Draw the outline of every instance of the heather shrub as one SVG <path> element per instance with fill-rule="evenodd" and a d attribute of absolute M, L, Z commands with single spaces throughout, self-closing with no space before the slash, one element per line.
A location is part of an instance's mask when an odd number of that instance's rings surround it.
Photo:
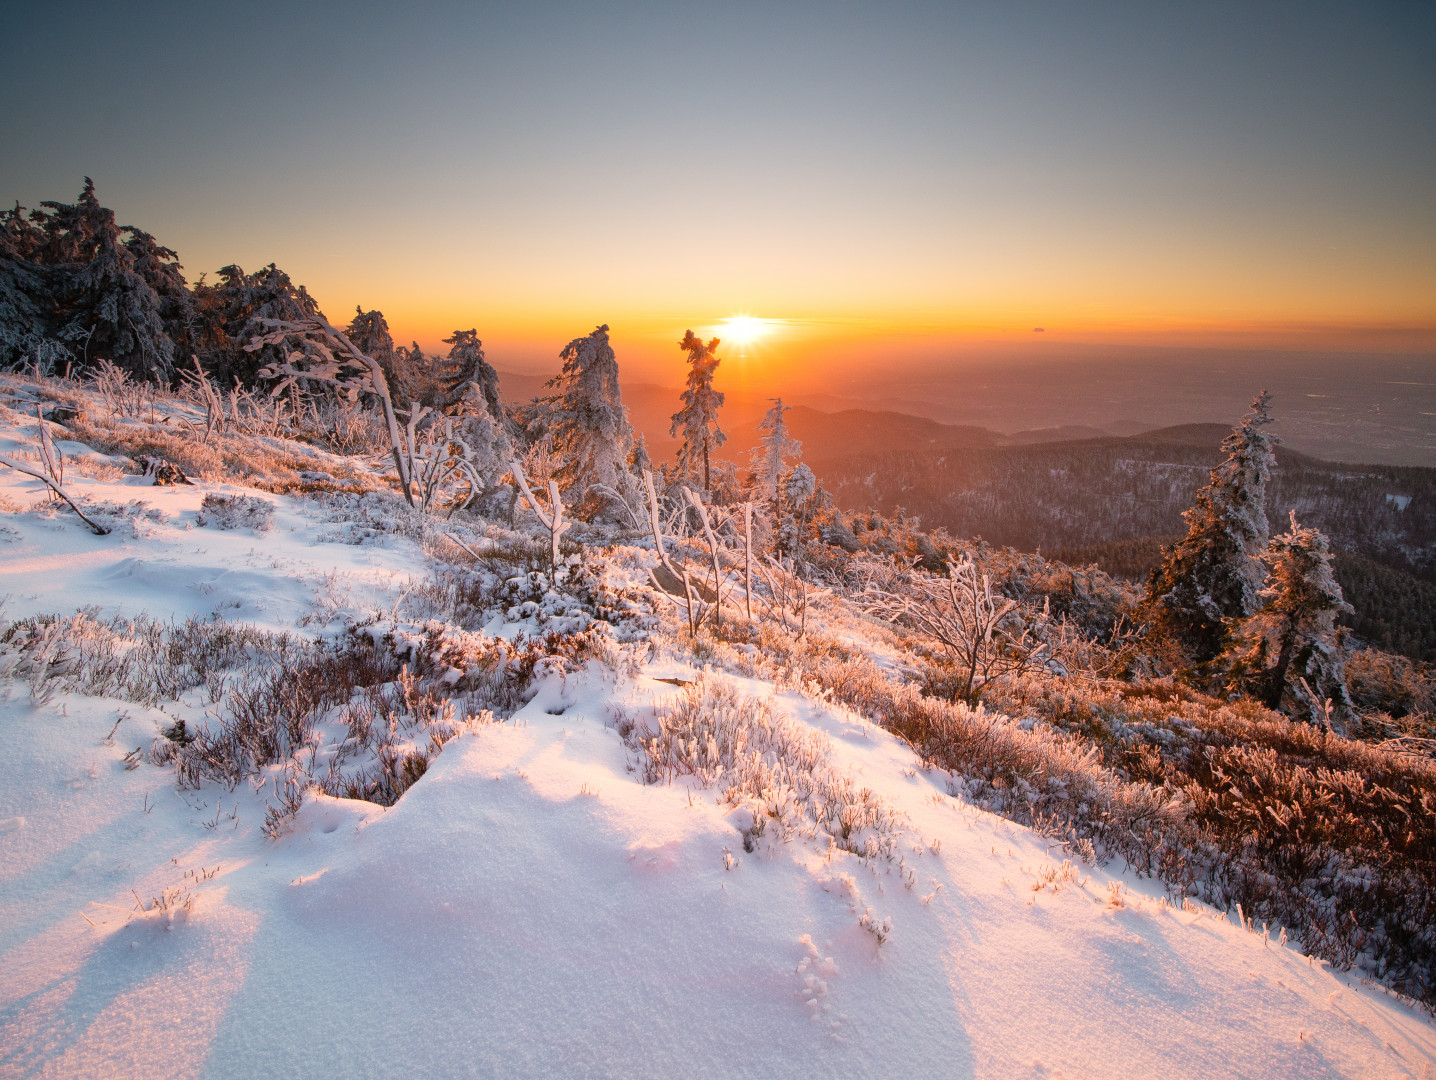
<path fill-rule="evenodd" d="M 1160 878 L 1177 895 L 1195 895 L 1226 910 L 1240 904 L 1247 917 L 1286 926 L 1301 947 L 1343 967 L 1356 966 L 1430 1005 L 1436 999 L 1436 766 L 1427 758 L 1345 738 L 1246 701 L 1223 702 L 1170 679 L 1130 683 L 1087 675 L 1063 678 L 1033 671 L 995 688 L 984 707 L 975 708 L 924 694 L 925 670 L 912 682 L 841 642 L 812 635 L 803 641 L 769 627 L 727 625 L 701 639 L 704 658 L 732 669 L 811 689 L 870 717 L 909 742 L 926 761 L 951 773 L 951 789 L 982 807 L 1063 840 L 1071 850 L 1121 859 L 1140 872 Z"/>
<path fill-rule="evenodd" d="M 206 442 L 185 428 L 134 422 L 119 422 L 96 419 L 70 421 L 71 436 L 100 452 L 132 458 L 157 457 L 173 463 L 186 475 L 212 482 L 241 483 L 278 493 L 317 490 L 371 490 L 382 484 L 358 459 L 341 458 L 300 442 L 231 431 L 217 432 Z M 305 479 L 305 474 L 328 476 L 328 480 Z"/>
<path fill-rule="evenodd" d="M 1345 670 L 1348 689 L 1354 705 L 1360 712 L 1381 712 L 1397 719 L 1413 715 L 1436 716 L 1436 670 L 1431 665 L 1387 652 L 1366 649 L 1351 652 L 1346 659 Z"/>
<path fill-rule="evenodd" d="M 1305 949 L 1344 966 L 1360 963 L 1376 976 L 1429 1003 L 1436 995 L 1436 762 L 1343 736 L 1245 701 L 1223 702 L 1171 681 L 1142 684 L 1029 678 L 1009 692 L 999 706 L 1081 739 L 1119 777 L 1181 794 L 1197 838 L 1199 858 L 1190 862 L 1193 890 L 1224 909 L 1240 904 L 1249 916 L 1290 927 Z"/>
<path fill-rule="evenodd" d="M 268 531 L 273 528 L 274 505 L 265 499 L 246 495 L 223 496 L 214 494 L 206 494 L 196 517 L 196 523 L 201 526 L 209 526 L 225 530 L 248 528 L 258 532 Z"/>
<path fill-rule="evenodd" d="M 795 838 L 817 839 L 867 859 L 896 860 L 907 822 L 877 796 L 831 766 L 828 738 L 783 716 L 769 701 L 740 695 L 728 684 L 706 676 L 654 710 L 652 723 L 625 717 L 620 731 L 637 760 L 637 769 L 645 783 L 671 782 L 677 776 L 692 776 L 700 785 L 718 790 L 722 803 L 743 810 L 739 815 L 746 850 L 753 851 L 758 838 L 767 836 L 771 842 L 786 843 Z"/>

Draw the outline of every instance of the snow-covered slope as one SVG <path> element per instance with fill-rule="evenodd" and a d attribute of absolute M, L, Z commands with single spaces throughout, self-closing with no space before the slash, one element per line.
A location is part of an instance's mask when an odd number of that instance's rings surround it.
<path fill-rule="evenodd" d="M 1205 907 L 1172 908 L 1152 882 L 1077 863 L 1043 837 L 970 807 L 893 736 L 816 695 L 693 667 L 680 653 L 640 650 L 638 674 L 598 664 L 539 678 L 533 698 L 505 723 L 469 723 L 392 808 L 312 794 L 278 840 L 261 830 L 282 774 L 274 767 L 238 786 L 177 787 L 173 772 L 134 758 L 175 715 L 124 701 L 60 692 L 38 701 L 16 672 L 0 711 L 0 1076 L 1229 1077 L 1424 1077 L 1436 1070 L 1436 1030 L 1423 1015 Z M 362 502 L 343 505 L 250 491 L 276 508 L 269 531 L 194 525 L 204 494 L 242 491 L 210 484 L 159 489 L 97 469 L 108 480 L 74 476 L 77 495 L 118 504 L 141 496 L 156 513 L 128 513 L 111 537 L 93 537 L 68 513 L 24 510 L 40 496 L 32 481 L 0 469 L 0 490 L 21 510 L 0 515 L 0 589 L 7 619 L 92 605 L 105 615 L 220 616 L 307 635 L 394 612 L 429 569 L 421 542 L 396 531 L 364 544 L 336 543 L 373 529 Z M 753 833 L 750 810 L 692 775 L 644 784 L 645 753 L 631 732 L 701 688 L 763 703 L 831 784 L 868 788 L 886 816 L 887 855 L 866 858 L 811 831 Z M 28 435 L 12 424 L 0 453 L 24 447 Z"/>

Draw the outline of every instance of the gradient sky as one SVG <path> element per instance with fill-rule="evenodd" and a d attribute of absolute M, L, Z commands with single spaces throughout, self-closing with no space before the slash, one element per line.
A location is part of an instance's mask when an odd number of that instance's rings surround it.
<path fill-rule="evenodd" d="M 384 310 L 397 337 L 433 348 L 450 329 L 477 325 L 499 367 L 550 367 L 563 342 L 607 321 L 625 362 L 643 375 L 674 364 L 676 335 L 738 312 L 792 321 L 762 346 L 772 361 L 864 356 L 875 341 L 896 356 L 943 357 L 978 339 L 1025 347 L 1042 325 L 1048 349 L 1065 340 L 1436 350 L 1436 6 L 1431 3 L 798 3 L 352 4 L 61 3 L 11 7 L 0 49 L 0 198 L 70 200 L 90 174 L 104 203 L 178 250 L 190 279 L 232 261 L 251 269 L 273 260 L 312 291 L 335 322 L 359 304 Z"/>

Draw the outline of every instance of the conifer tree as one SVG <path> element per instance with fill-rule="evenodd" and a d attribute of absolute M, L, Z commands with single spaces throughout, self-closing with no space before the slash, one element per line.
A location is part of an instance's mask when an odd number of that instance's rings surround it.
<path fill-rule="evenodd" d="M 750 452 L 754 493 L 759 499 L 773 503 L 781 513 L 782 480 L 787 468 L 786 458 L 797 456 L 801 450 L 801 442 L 790 438 L 784 416 L 788 408 L 783 405 L 781 398 L 775 398 L 773 406 L 759 423 L 758 428 L 762 435 L 760 445 Z"/>
<path fill-rule="evenodd" d="M 816 476 L 807 464 L 800 462 L 791 471 L 782 485 L 782 494 L 789 511 L 779 519 L 778 539 L 780 551 L 795 554 L 801 550 L 805 542 L 812 510 L 822 501 Z"/>
<path fill-rule="evenodd" d="M 475 329 L 456 330 L 445 342 L 451 346 L 440 377 L 441 388 L 439 404 L 448 415 L 460 418 L 459 433 L 474 452 L 474 464 L 482 479 L 490 485 L 495 484 L 507 469 L 514 452 L 507 420 L 500 402 L 497 373 L 486 361 L 480 340 Z"/>
<path fill-rule="evenodd" d="M 132 226 L 125 226 L 122 230 L 126 235 L 125 246 L 133 259 L 134 270 L 154 291 L 159 301 L 159 314 L 167 334 L 175 344 L 177 362 L 191 351 L 187 348 L 194 317 L 193 299 L 174 250 L 160 244 L 151 234 Z"/>
<path fill-rule="evenodd" d="M 166 381 L 173 375 L 174 347 L 162 319 L 160 297 L 135 267 L 135 256 L 121 240 L 122 230 L 116 223 L 114 213 L 100 204 L 89 177 L 75 205 L 46 201 L 35 216 L 44 236 L 39 248 L 40 260 L 48 266 L 62 322 L 58 337 L 80 344 L 78 350 L 83 361 L 106 357 L 140 378 Z"/>
<path fill-rule="evenodd" d="M 556 392 L 540 401 L 544 408 L 543 422 L 554 452 L 564 460 L 554 476 L 566 489 L 584 492 L 598 485 L 617 493 L 632 505 L 636 493 L 633 478 L 627 467 L 634 437 L 622 402 L 615 354 L 609 342 L 607 323 L 587 336 L 572 340 L 561 352 L 562 371 L 546 385 Z"/>
<path fill-rule="evenodd" d="M 646 445 L 646 437 L 641 431 L 637 436 L 632 451 L 629 456 L 629 471 L 636 477 L 641 477 L 645 471 L 651 471 L 654 466 Z"/>
<path fill-rule="evenodd" d="M 720 360 L 714 353 L 721 340 L 714 338 L 705 343 L 689 329 L 678 346 L 687 353 L 690 366 L 686 388 L 682 396 L 683 407 L 673 415 L 670 436 L 677 437 L 681 433 L 682 440 L 677 455 L 678 472 L 688 477 L 701 470 L 704 491 L 711 491 L 711 454 L 726 441 L 726 436 L 718 426 L 717 415 L 724 402 L 724 394 L 713 389 L 713 377 Z"/>
<path fill-rule="evenodd" d="M 1263 430 L 1271 421 L 1269 410 L 1270 395 L 1263 390 L 1254 401 L 1249 413 L 1222 443 L 1226 458 L 1211 472 L 1209 483 L 1198 492 L 1194 506 L 1183 514 L 1189 528 L 1186 536 L 1171 548 L 1164 548 L 1162 562 L 1148 577 L 1145 608 L 1154 627 L 1178 646 L 1186 662 L 1200 666 L 1218 657 L 1226 643 L 1229 625 L 1252 614 L 1259 607 L 1262 569 L 1259 557 L 1269 539 L 1265 507 L 1266 485 L 1274 465 L 1273 438 Z"/>
<path fill-rule="evenodd" d="M 260 369 L 284 359 L 280 346 L 267 346 L 254 352 L 244 352 L 243 342 L 262 330 L 265 319 L 296 323 L 322 316 L 317 304 L 302 285 L 296 287 L 288 276 L 272 263 L 251 275 L 233 263 L 220 269 L 217 284 L 210 285 L 201 277 L 193 289 L 194 309 L 191 347 L 199 356 L 205 368 L 223 387 L 237 380 L 247 386 L 255 384 Z"/>
<path fill-rule="evenodd" d="M 1345 684 L 1343 655 L 1336 620 L 1340 613 L 1352 611 L 1332 570 L 1328 539 L 1319 530 L 1300 526 L 1292 510 L 1289 531 L 1273 537 L 1262 557 L 1269 574 L 1260 594 L 1265 606 L 1238 626 L 1228 653 L 1232 683 L 1258 695 L 1273 710 L 1290 701 L 1312 721 L 1321 719 L 1324 700 L 1331 699 L 1335 717 L 1349 717 L 1351 704 Z"/>
<path fill-rule="evenodd" d="M 67 347 L 54 338 L 55 303 L 51 294 L 45 268 L 36 261 L 42 237 L 39 229 L 27 219 L 24 209 L 18 204 L 0 216 L 0 368 L 21 364 L 35 364 L 48 371 L 61 367 L 72 357 Z"/>
<path fill-rule="evenodd" d="M 384 315 L 379 309 L 366 311 L 356 304 L 356 315 L 344 332 L 358 349 L 378 362 L 383 370 L 396 405 L 403 407 L 412 404 L 419 395 L 421 373 L 410 366 L 405 350 L 396 348 Z"/>
<path fill-rule="evenodd" d="M 476 329 L 466 330 L 455 330 L 451 336 L 442 340 L 451 346 L 441 374 L 441 385 L 444 405 L 456 404 L 461 400 L 467 400 L 472 405 L 482 405 L 496 422 L 503 423 L 505 419 L 500 399 L 498 374 L 486 360 Z"/>

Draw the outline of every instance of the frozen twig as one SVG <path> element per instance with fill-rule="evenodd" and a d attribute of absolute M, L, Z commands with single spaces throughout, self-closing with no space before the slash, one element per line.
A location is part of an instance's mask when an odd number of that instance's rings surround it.
<path fill-rule="evenodd" d="M 75 512 L 96 535 L 107 535 L 111 530 L 107 527 L 98 524 L 86 516 L 57 481 L 6 456 L 0 455 L 0 464 L 14 469 L 38 480 L 45 484 Z"/>
<path fill-rule="evenodd" d="M 712 563 L 715 598 L 715 623 L 722 623 L 722 604 L 724 580 L 719 561 L 718 544 L 707 508 L 693 490 L 685 486 L 682 490 L 689 503 L 697 514 L 708 544 Z"/>

